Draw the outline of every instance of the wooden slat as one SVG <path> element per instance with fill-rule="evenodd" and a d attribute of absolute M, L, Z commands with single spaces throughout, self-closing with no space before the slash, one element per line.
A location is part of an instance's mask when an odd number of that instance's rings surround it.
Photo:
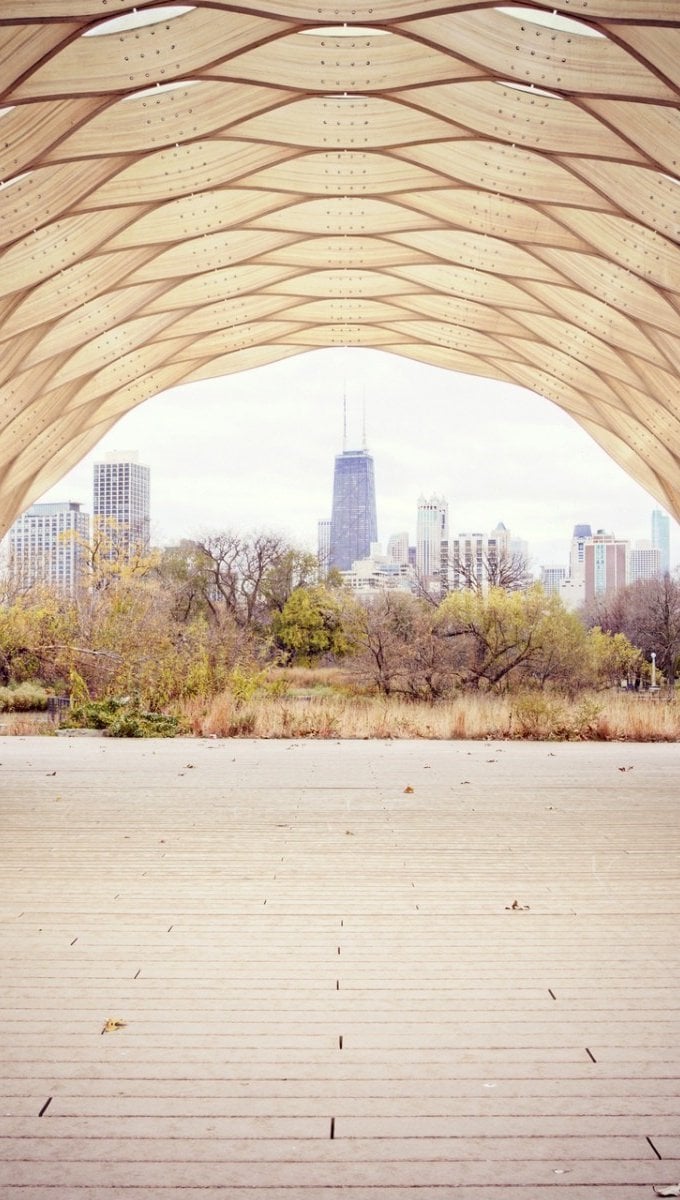
<path fill-rule="evenodd" d="M 558 745 L 419 743 L 153 742 L 63 738 L 1 740 L 2 813 L 0 932 L 3 989 L 0 995 L 0 1188 L 8 1200 L 50 1200 L 57 1193 L 90 1200 L 222 1197 L 386 1197 L 533 1200 L 549 1187 L 551 1200 L 643 1200 L 657 1183 L 672 1182 L 678 1153 L 678 899 L 677 748 L 673 745 Z M 102 1033 L 110 1018 L 125 1024 Z"/>

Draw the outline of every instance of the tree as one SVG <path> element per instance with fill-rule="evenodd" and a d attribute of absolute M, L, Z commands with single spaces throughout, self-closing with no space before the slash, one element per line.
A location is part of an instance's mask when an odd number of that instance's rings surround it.
<path fill-rule="evenodd" d="M 602 600 L 588 613 L 588 619 L 611 633 L 622 633 L 650 660 L 653 652 L 656 656 L 657 665 L 665 677 L 670 696 L 674 693 L 680 658 L 680 573 L 676 571 L 674 575 L 669 574 L 637 582 L 620 591 L 613 597 Z"/>
<path fill-rule="evenodd" d="M 18 683 L 38 679 L 49 684 L 68 676 L 70 661 L 69 647 L 77 636 L 77 612 L 72 599 L 45 585 L 37 585 L 27 592 L 16 597 L 13 603 L 0 608 L 0 683 Z"/>
<path fill-rule="evenodd" d="M 587 640 L 588 661 L 594 685 L 604 687 L 619 685 L 622 680 L 627 679 L 632 675 L 639 675 L 642 654 L 640 650 L 630 642 L 624 633 L 620 632 L 615 633 L 603 631 L 598 625 L 588 631 Z"/>
<path fill-rule="evenodd" d="M 198 549 L 195 542 L 183 539 L 178 546 L 169 547 L 162 551 L 156 570 L 158 576 L 172 597 L 172 613 L 174 618 L 184 624 L 200 616 L 207 618 L 211 611 L 207 598 L 210 586 L 210 571 L 205 558 Z"/>
<path fill-rule="evenodd" d="M 81 589 L 103 590 L 114 585 L 121 577 L 128 578 L 133 577 L 142 578 L 151 574 L 159 560 L 159 553 L 130 538 L 129 533 L 114 517 L 104 518 L 95 518 L 90 538 L 86 538 L 77 533 L 68 534 L 78 543 L 78 551 Z"/>
<path fill-rule="evenodd" d="M 327 653 L 340 658 L 348 653 L 352 646 L 351 638 L 345 626 L 343 608 L 339 597 L 320 584 L 312 587 L 297 587 L 285 602 L 281 612 L 275 615 L 272 625 L 273 641 L 292 658 L 301 663 L 308 663 Z"/>
<path fill-rule="evenodd" d="M 266 610 L 265 581 L 270 572 L 280 564 L 291 548 L 282 535 L 263 533 L 243 535 L 228 531 L 198 539 L 194 542 L 198 559 L 206 573 L 206 586 L 205 599 L 214 619 L 220 620 L 220 610 L 226 610 L 240 626 L 250 626 L 265 616 Z"/>
<path fill-rule="evenodd" d="M 282 612 L 290 597 L 300 588 L 311 588 L 318 578 L 318 565 L 316 555 L 290 547 L 283 552 L 277 562 L 268 569 L 263 580 L 262 593 L 269 610 L 274 614 Z"/>
<path fill-rule="evenodd" d="M 525 555 L 502 548 L 500 554 L 493 551 L 485 551 L 479 564 L 475 561 L 466 562 L 462 560 L 456 565 L 460 584 L 465 589 L 481 592 L 498 588 L 508 591 L 521 590 L 530 587 L 532 580 Z"/>
<path fill-rule="evenodd" d="M 444 695 L 450 689 L 454 676 L 455 650 L 438 636 L 436 629 L 437 612 L 428 602 L 399 591 L 385 591 L 364 604 L 356 604 L 352 634 L 355 650 L 352 666 L 359 675 L 385 695 L 399 694 L 417 698 L 435 699 Z"/>
<path fill-rule="evenodd" d="M 507 690 L 515 683 L 527 679 L 535 679 L 542 683 L 557 677 L 564 679 L 575 660 L 575 646 L 579 640 L 579 632 L 574 619 L 567 613 L 558 597 L 547 596 L 538 583 L 525 591 L 509 592 L 502 588 L 492 588 L 485 597 L 479 592 L 465 591 L 452 593 L 440 604 L 437 628 L 440 637 L 456 641 L 459 646 L 457 674 L 462 685 L 471 689 Z M 581 630 L 580 641 L 586 637 Z"/>

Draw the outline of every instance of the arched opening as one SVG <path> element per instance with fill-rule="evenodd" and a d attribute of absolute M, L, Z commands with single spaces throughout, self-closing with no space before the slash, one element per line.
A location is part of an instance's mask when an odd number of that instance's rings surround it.
<path fill-rule="evenodd" d="M 273 364 L 218 379 L 180 385 L 139 405 L 122 419 L 86 457 L 48 492 L 45 500 L 72 499 L 91 505 L 93 463 L 110 451 L 134 447 L 151 470 L 152 534 L 155 544 L 173 543 L 211 529 L 277 530 L 303 549 L 316 550 L 317 522 L 330 516 L 334 456 L 342 450 L 344 397 L 347 410 L 347 447 L 360 447 L 364 437 L 375 462 L 378 532 L 383 550 L 392 534 L 405 529 L 415 538 L 417 495 L 436 491 L 448 497 L 451 530 L 492 529 L 501 518 L 515 535 L 527 541 L 532 572 L 546 563 L 566 561 L 573 526 L 582 520 L 633 539 L 648 539 L 651 498 L 568 414 L 525 388 L 461 374 L 371 349 L 335 348 L 304 353 Z"/>
<path fill-rule="evenodd" d="M 599 0 L 596 13 L 552 12 L 554 5 L 424 6 L 405 0 L 346 9 L 294 0 L 273 5 L 267 16 L 217 0 L 191 5 L 119 4 L 114 19 L 94 0 L 78 7 L 34 0 L 29 17 L 18 0 L 7 0 L 0 23 L 8 70 L 1 101 L 4 150 L 0 289 L 2 455 L 1 528 L 80 459 L 125 412 L 167 388 L 248 370 L 324 347 L 372 348 L 436 367 L 530 388 L 563 408 L 668 511 L 680 515 L 680 429 L 677 405 L 677 356 L 680 334 L 678 210 L 677 16 L 666 0 L 629 5 L 622 18 L 617 0 Z"/>

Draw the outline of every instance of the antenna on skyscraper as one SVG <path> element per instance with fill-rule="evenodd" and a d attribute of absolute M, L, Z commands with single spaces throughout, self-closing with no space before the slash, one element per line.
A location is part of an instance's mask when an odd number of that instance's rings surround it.
<path fill-rule="evenodd" d="M 365 452 L 367 449 L 366 426 L 366 405 L 365 390 L 364 390 L 362 402 L 362 448 Z"/>
<path fill-rule="evenodd" d="M 346 389 L 343 387 L 343 442 L 342 447 L 344 453 L 347 448 L 347 410 Z"/>

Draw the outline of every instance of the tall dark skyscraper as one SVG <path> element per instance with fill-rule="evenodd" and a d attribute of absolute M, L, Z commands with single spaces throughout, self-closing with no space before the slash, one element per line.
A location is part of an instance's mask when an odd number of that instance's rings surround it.
<path fill-rule="evenodd" d="M 366 449 L 358 450 L 345 450 L 335 458 L 332 516 L 331 521 L 329 567 L 349 571 L 354 561 L 369 557 L 371 543 L 377 541 L 377 523 L 373 458 Z"/>

